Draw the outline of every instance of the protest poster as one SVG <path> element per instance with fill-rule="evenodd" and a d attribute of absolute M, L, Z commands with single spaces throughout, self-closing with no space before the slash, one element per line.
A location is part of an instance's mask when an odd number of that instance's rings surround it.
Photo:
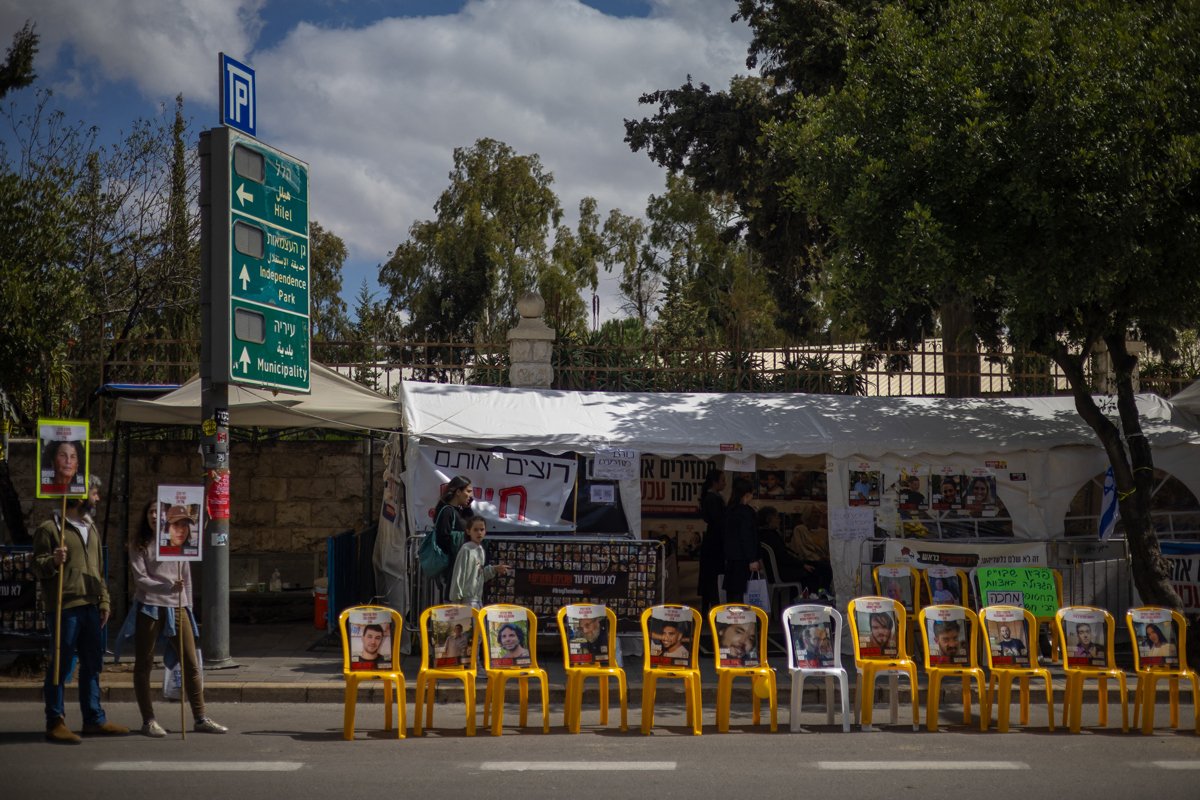
<path fill-rule="evenodd" d="M 982 610 L 982 621 L 993 665 L 999 667 L 1009 666 L 1022 667 L 1030 667 L 1031 651 L 1029 645 L 1030 633 L 1025 615 L 1018 607 L 993 607 Z"/>
<path fill-rule="evenodd" d="M 202 561 L 202 533 L 204 525 L 204 486 L 160 485 L 156 492 L 156 504 L 158 527 L 156 538 L 157 558 L 161 561 Z"/>
<path fill-rule="evenodd" d="M 393 667 L 392 661 L 393 649 L 392 642 L 393 636 L 391 616 L 388 612 L 368 609 L 350 612 L 347 619 L 347 632 L 350 649 L 350 669 L 356 671 L 390 671 Z"/>
<path fill-rule="evenodd" d="M 753 607 L 732 605 L 726 607 L 715 615 L 715 622 L 720 665 L 724 667 L 756 667 L 760 665 L 758 619 Z"/>
<path fill-rule="evenodd" d="M 568 638 L 568 656 L 572 666 L 581 666 L 597 664 L 607 665 L 609 661 L 609 622 L 606 607 L 598 604 L 574 604 L 567 606 L 564 617 Z"/>
<path fill-rule="evenodd" d="M 654 608 L 646 622 L 649 639 L 649 660 L 651 668 L 690 667 L 692 649 L 695 645 L 694 637 L 698 632 L 694 630 L 691 608 L 685 607 L 660 607 Z"/>
<path fill-rule="evenodd" d="M 1053 618 L 1059 607 L 1057 586 L 1053 571 L 1049 568 L 1029 567 L 1024 568 L 982 567 L 973 571 L 979 591 L 981 605 L 1010 605 L 1027 609 L 1038 618 Z"/>
<path fill-rule="evenodd" d="M 39 445 L 37 449 L 36 472 L 37 499 L 48 499 L 86 496 L 90 454 L 89 425 L 88 421 L 48 419 L 39 419 L 37 423 Z"/>
<path fill-rule="evenodd" d="M 472 643 L 474 634 L 475 614 L 469 606 L 456 605 L 431 608 L 429 619 L 429 635 L 433 646 L 432 665 L 442 669 L 456 667 L 470 668 L 473 661 Z"/>
<path fill-rule="evenodd" d="M 487 611 L 486 618 L 489 656 L 491 667 L 528 667 L 532 662 L 531 652 L 528 645 L 530 634 L 528 616 L 523 608 L 494 608 Z"/>

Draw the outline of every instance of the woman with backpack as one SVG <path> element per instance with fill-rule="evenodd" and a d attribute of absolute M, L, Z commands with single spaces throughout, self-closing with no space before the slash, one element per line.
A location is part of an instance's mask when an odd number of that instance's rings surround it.
<path fill-rule="evenodd" d="M 473 500 L 473 489 L 470 479 L 459 474 L 451 479 L 434 509 L 434 527 L 433 534 L 436 545 L 448 558 L 447 568 L 435 577 L 444 590 L 448 591 L 452 566 L 465 537 L 465 520 L 471 516 L 470 505 Z"/>

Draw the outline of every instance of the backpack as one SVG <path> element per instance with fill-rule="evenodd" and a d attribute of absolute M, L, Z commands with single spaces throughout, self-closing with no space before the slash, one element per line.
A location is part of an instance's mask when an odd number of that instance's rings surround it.
<path fill-rule="evenodd" d="M 429 578 L 437 577 L 450 568 L 453 559 L 456 555 L 464 540 L 464 533 L 456 527 L 458 520 L 456 511 L 452 506 L 446 505 L 439 513 L 439 517 L 448 511 L 452 514 L 450 535 L 453 553 L 445 553 L 437 543 L 436 522 L 433 530 L 429 531 L 418 550 L 418 559 L 422 573 Z"/>

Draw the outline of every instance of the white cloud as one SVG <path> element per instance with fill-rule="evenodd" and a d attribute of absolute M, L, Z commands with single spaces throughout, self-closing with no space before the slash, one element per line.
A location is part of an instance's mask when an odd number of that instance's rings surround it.
<path fill-rule="evenodd" d="M 743 72 L 748 28 L 729 23 L 733 0 L 653 0 L 649 18 L 612 18 L 573 0 L 472 0 L 458 14 L 415 18 L 391 17 L 357 29 L 300 22 L 268 48 L 255 49 L 262 0 L 214 0 L 159 2 L 144 0 L 41 0 L 37 17 L 45 48 L 72 47 L 75 67 L 92 68 L 107 80 L 133 80 L 147 99 L 163 102 L 182 90 L 201 121 L 216 107 L 216 52 L 248 57 L 257 74 L 259 136 L 310 164 L 314 218 L 346 240 L 355 266 L 345 284 L 353 291 L 365 275 L 374 284 L 374 266 L 405 238 L 412 222 L 433 217 L 433 202 L 446 186 L 454 147 L 467 147 L 483 136 L 503 141 L 522 154 L 536 153 L 555 178 L 555 189 L 572 223 L 581 197 L 596 197 L 603 218 L 615 206 L 630 214 L 643 214 L 648 195 L 663 190 L 663 172 L 643 153 L 632 153 L 624 142 L 623 120 L 654 113 L 636 100 L 644 92 L 682 85 L 688 76 L 721 88 L 733 74 Z M 24 21 L 8 0 L 0 0 L 0 23 L 14 30 Z M 604 306 L 610 313 L 618 305 L 607 288 Z"/>

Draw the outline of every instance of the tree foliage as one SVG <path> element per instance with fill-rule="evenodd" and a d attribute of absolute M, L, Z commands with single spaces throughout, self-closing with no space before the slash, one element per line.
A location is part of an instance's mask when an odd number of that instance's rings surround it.
<path fill-rule="evenodd" d="M 1127 535 L 1134 551 L 1134 580 L 1144 600 L 1178 606 L 1149 517 L 1153 462 L 1134 404 L 1131 378 L 1137 363 L 1124 346 L 1127 336 L 1138 335 L 1162 353 L 1174 350 L 1177 331 L 1194 325 L 1200 302 L 1198 176 L 1200 165 L 1200 100 L 1196 85 L 1200 7 L 1193 3 L 1087 0 L 1066 4 L 1034 0 L 960 0 L 934 4 L 889 4 L 869 26 L 845 20 L 847 54 L 841 87 L 821 95 L 798 97 L 794 119 L 775 127 L 771 140 L 797 165 L 786 191 L 795 208 L 816 209 L 833 229 L 832 268 L 848 309 L 881 341 L 903 340 L 932 324 L 935 310 L 954 300 L 970 310 L 975 328 L 987 342 L 1006 336 L 1014 345 L 1050 357 L 1068 375 L 1079 412 L 1096 431 L 1114 467 Z M 1101 341 L 1108 346 L 1117 372 L 1119 428 L 1096 406 L 1085 375 L 1085 360 Z"/>
<path fill-rule="evenodd" d="M 36 78 L 34 67 L 34 59 L 38 50 L 39 37 L 35 30 L 35 26 L 30 22 L 26 22 L 22 29 L 14 34 L 12 44 L 7 52 L 5 60 L 0 66 L 0 98 L 5 97 L 10 91 L 30 86 Z"/>
<path fill-rule="evenodd" d="M 334 341 L 346 338 L 351 332 L 346 305 L 339 295 L 342 289 L 342 271 L 348 252 L 342 239 L 315 220 L 309 222 L 310 282 L 310 301 L 311 333 L 314 340 L 323 341 Z"/>

